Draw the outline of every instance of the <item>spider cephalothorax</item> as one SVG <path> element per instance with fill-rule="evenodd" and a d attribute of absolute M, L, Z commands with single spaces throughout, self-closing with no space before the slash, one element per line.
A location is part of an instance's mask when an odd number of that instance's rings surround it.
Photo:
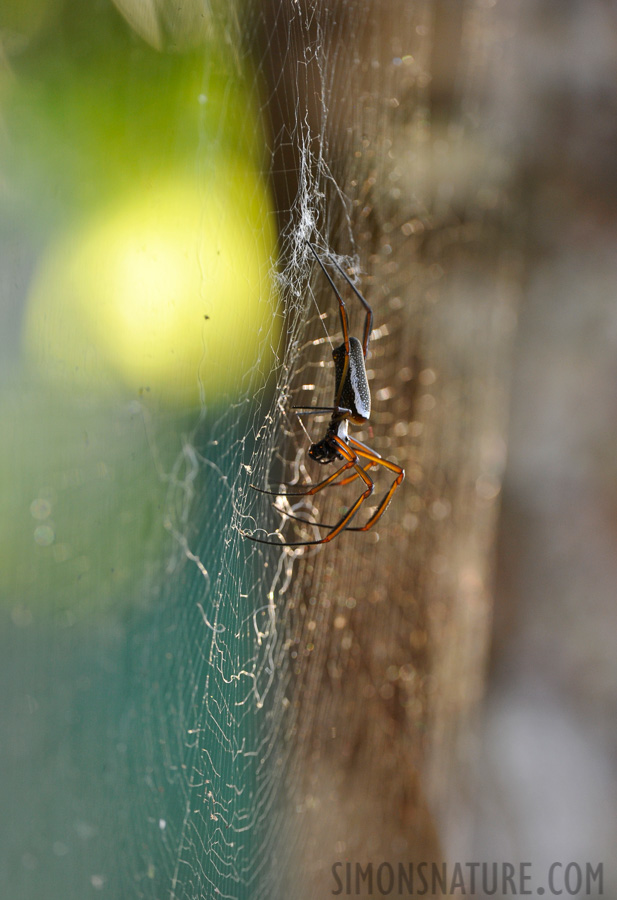
<path fill-rule="evenodd" d="M 244 532 L 245 536 L 254 541 L 285 546 L 304 546 L 327 543 L 344 530 L 367 531 L 377 522 L 387 507 L 397 487 L 401 485 L 405 476 L 404 470 L 395 463 L 384 459 L 377 453 L 348 434 L 348 424 L 362 425 L 368 421 L 371 409 L 371 399 L 365 365 L 372 325 L 373 314 L 370 306 L 334 258 L 330 260 L 367 311 L 362 342 L 349 334 L 346 306 L 331 277 L 312 244 L 306 242 L 329 282 L 338 300 L 344 342 L 333 350 L 335 369 L 335 397 L 333 406 L 302 409 L 299 415 L 314 415 L 329 411 L 332 415 L 324 439 L 309 445 L 308 456 L 324 466 L 340 459 L 345 463 L 326 479 L 301 491 L 271 491 L 253 487 L 263 493 L 284 496 L 311 496 L 323 489 L 334 485 L 343 486 L 359 478 L 364 482 L 365 489 L 336 525 L 332 526 L 300 520 L 312 525 L 330 528 L 329 533 L 318 541 L 283 542 L 266 540 Z M 374 512 L 362 527 L 350 527 L 351 521 L 364 502 L 373 492 L 374 484 L 367 470 L 373 466 L 382 466 L 396 474 L 394 481 Z M 338 476 L 350 469 L 354 471 L 337 482 Z M 366 460 L 369 464 L 361 465 L 359 460 Z M 287 513 L 290 518 L 300 518 Z"/>
<path fill-rule="evenodd" d="M 343 459 L 335 443 L 327 437 L 320 441 L 312 444 L 308 451 L 308 456 L 315 461 L 321 464 L 329 464 L 338 459 Z"/>

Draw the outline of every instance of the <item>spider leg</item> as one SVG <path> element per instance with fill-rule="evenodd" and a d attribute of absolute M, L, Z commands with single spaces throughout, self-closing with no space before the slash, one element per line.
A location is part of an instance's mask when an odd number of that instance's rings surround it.
<path fill-rule="evenodd" d="M 384 512 L 389 504 L 396 489 L 403 483 L 405 476 L 405 472 L 403 468 L 395 463 L 385 459 L 370 448 L 355 439 L 350 438 L 350 443 L 354 448 L 358 455 L 371 461 L 371 464 L 380 465 L 395 473 L 396 477 L 388 491 L 380 503 L 375 512 L 364 525 L 352 530 L 367 531 L 373 527 Z"/>
<path fill-rule="evenodd" d="M 359 477 L 359 474 L 356 470 L 353 474 L 344 478 L 340 481 L 334 482 L 327 487 L 345 486 L 353 481 Z M 368 472 L 371 467 L 375 464 L 371 461 L 363 467 L 364 471 Z"/>
<path fill-rule="evenodd" d="M 258 492 L 275 496 L 310 496 L 321 490 L 335 480 L 340 474 L 354 465 L 354 460 L 348 460 L 346 463 L 327 478 L 315 485 L 310 486 L 308 490 L 293 492 L 288 492 L 274 491 L 261 489 L 252 484 L 249 486 Z M 286 485 L 284 486 L 295 487 L 295 485 Z"/>
<path fill-rule="evenodd" d="M 396 464 L 384 459 L 375 451 L 351 437 L 349 441 L 359 456 L 369 459 L 369 463 L 363 467 L 363 471 L 367 471 L 372 465 L 381 465 L 393 472 L 397 473 L 397 477 L 380 503 L 375 512 L 363 526 L 347 527 L 347 531 L 357 532 L 370 530 L 385 511 L 395 491 L 403 482 L 405 475 L 404 469 Z M 279 510 L 287 517 L 318 527 L 333 528 L 331 524 L 319 522 L 312 522 L 290 513 Z M 343 485 L 349 483 L 357 477 L 359 473 L 355 472 L 352 476 L 347 477 L 336 485 Z"/>
<path fill-rule="evenodd" d="M 315 525 L 319 527 L 326 527 L 331 528 L 334 526 L 319 522 L 313 522 L 302 517 L 285 511 L 273 504 L 273 506 L 277 511 L 285 516 L 310 525 Z M 323 485 L 326 487 L 345 486 L 359 477 L 359 472 L 355 471 L 353 474 L 337 482 L 333 481 L 328 485 Z M 369 460 L 369 463 L 362 467 L 366 473 L 375 463 Z M 349 528 L 345 530 L 361 530 L 357 528 Z M 343 470 L 339 469 L 338 474 Z"/>
<path fill-rule="evenodd" d="M 349 345 L 349 341 L 348 320 L 345 303 L 328 271 L 323 264 L 312 243 L 308 239 L 306 242 L 331 286 L 339 302 L 340 315 L 343 333 L 343 337 L 346 353 L 348 357 L 350 352 Z"/>
<path fill-rule="evenodd" d="M 366 358 L 369 340 L 372 329 L 373 315 L 372 308 L 348 276 L 334 258 L 331 258 L 333 263 L 346 282 L 363 305 L 367 313 L 365 322 L 365 326 L 363 340 L 363 349 L 364 357 Z"/>
<path fill-rule="evenodd" d="M 300 516 L 286 512 L 273 504 L 274 508 L 280 513 L 287 517 L 307 524 L 322 527 L 334 528 L 332 525 L 320 522 L 313 522 Z M 339 486 L 345 486 L 361 476 L 358 470 L 351 475 L 338 482 L 333 479 L 329 484 L 323 484 L 321 488 Z M 281 494 L 277 492 L 270 492 L 255 488 L 257 490 L 262 493 L 267 493 L 277 496 L 300 496 L 299 494 L 287 493 Z M 369 463 L 362 468 L 366 472 L 376 463 L 369 461 Z M 347 468 L 346 464 L 333 475 L 337 476 Z M 356 528 L 349 528 L 345 530 L 357 531 L 362 529 Z M 307 496 L 308 492 L 301 494 L 301 496 Z"/>
<path fill-rule="evenodd" d="M 283 515 L 287 518 L 293 519 L 302 523 L 318 527 L 333 528 L 332 524 L 328 524 L 321 522 L 314 522 L 297 515 L 287 512 L 281 509 L 273 504 L 273 508 L 279 513 Z M 358 530 L 353 528 L 348 528 L 345 530 Z"/>
<path fill-rule="evenodd" d="M 374 457 L 378 460 L 382 460 L 384 458 L 379 453 L 357 439 L 350 435 L 348 439 L 351 446 L 358 452 L 365 451 L 370 457 Z"/>
<path fill-rule="evenodd" d="M 351 446 L 357 451 L 368 450 L 372 456 L 378 457 L 379 459 L 383 458 L 378 453 L 350 436 L 348 439 Z M 345 486 L 350 483 L 358 477 L 358 472 L 353 472 L 355 473 L 330 486 Z M 376 460 L 370 459 L 368 463 L 362 467 L 368 472 L 368 470 L 377 464 Z"/>
<path fill-rule="evenodd" d="M 285 542 L 273 541 L 257 538 L 242 531 L 245 537 L 256 542 L 281 546 L 307 546 L 323 544 L 330 541 L 346 528 L 363 503 L 373 492 L 374 484 L 371 478 L 358 463 L 358 455 L 343 441 L 335 435 L 334 439 L 338 446 L 341 453 L 351 466 L 355 468 L 366 485 L 366 490 L 362 492 L 353 505 L 343 516 L 340 520 L 324 538 L 318 540 L 295 542 Z"/>

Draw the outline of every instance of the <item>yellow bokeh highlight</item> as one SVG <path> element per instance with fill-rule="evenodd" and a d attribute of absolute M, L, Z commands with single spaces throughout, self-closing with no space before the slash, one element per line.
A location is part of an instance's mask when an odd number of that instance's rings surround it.
<path fill-rule="evenodd" d="M 148 182 L 53 242 L 41 261 L 31 287 L 24 331 L 24 350 L 33 368 L 60 388 L 100 392 L 119 389 L 142 397 L 146 392 L 163 404 L 187 407 L 228 401 L 255 381 L 251 373 L 269 371 L 280 331 L 273 263 L 276 253 L 276 239 L 269 191 L 258 173 L 221 159 L 209 176 L 193 182 L 184 175 Z"/>

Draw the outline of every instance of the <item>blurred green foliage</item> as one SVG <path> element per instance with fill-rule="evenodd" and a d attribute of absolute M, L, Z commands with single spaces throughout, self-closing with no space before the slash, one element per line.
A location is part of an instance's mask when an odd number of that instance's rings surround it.
<path fill-rule="evenodd" d="M 27 624 L 44 609 L 69 624 L 106 611 L 116 614 L 118 605 L 134 604 L 138 598 L 137 585 L 157 568 L 168 538 L 163 523 L 167 485 L 158 475 L 140 407 L 103 409 L 100 404 L 63 401 L 53 394 L 27 391 L 22 388 L 16 394 L 6 390 L 0 398 L 0 414 L 5 424 L 0 449 L 0 465 L 4 486 L 0 500 L 0 596 L 4 596 L 17 624 Z M 158 435 L 158 444 L 165 439 L 164 430 Z"/>
<path fill-rule="evenodd" d="M 240 173 L 226 204 L 242 213 L 243 227 L 256 250 L 259 284 L 247 284 L 247 251 L 235 233 L 222 249 L 234 248 L 248 297 L 263 295 L 269 329 L 274 313 L 262 281 L 274 250 L 274 234 L 262 172 L 264 138 L 254 102 L 255 77 L 228 53 L 222 38 L 183 53 L 159 52 L 141 39 L 108 0 L 31 2 L 31 15 L 11 2 L 0 10 L 0 32 L 6 61 L 0 68 L 0 116 L 3 126 L 0 198 L 0 253 L 10 253 L 15 243 L 29 249 L 34 279 L 47 246 L 62 245 L 61 235 L 83 233 L 95 216 L 144 188 L 176 178 L 202 185 L 219 176 L 221 159 Z M 96 386 L 77 397 L 78 381 L 55 392 L 53 385 L 10 373 L 11 386 L 0 389 L 0 414 L 7 425 L 0 441 L 0 472 L 5 486 L 0 499 L 0 591 L 17 610 L 39 605 L 81 612 L 129 599 L 135 583 L 162 554 L 166 483 L 155 469 L 139 403 L 126 405 L 127 391 L 120 386 L 115 397 L 96 395 Z M 178 433 L 187 423 L 180 405 L 163 410 L 152 402 L 149 409 L 154 433 L 169 435 L 172 446 L 164 465 L 170 465 L 179 452 Z M 41 334 L 50 342 L 52 315 L 60 311 L 74 317 L 70 327 L 79 332 L 80 303 L 92 306 L 92 293 L 85 288 L 72 306 L 63 298 L 41 312 Z M 103 344 L 94 334 L 91 351 L 105 363 Z M 185 359 L 186 346 L 180 340 L 171 348 L 179 360 Z M 256 220 L 265 222 L 262 235 L 253 235 Z M 238 182 L 246 186 L 246 200 L 238 197 Z M 201 388 L 196 365 L 192 393 Z M 197 304 L 203 302 L 199 284 L 193 293 Z M 8 297 L 8 304 L 23 303 L 23 296 Z M 204 309 L 197 308 L 200 327 L 204 326 Z M 236 257 L 228 255 L 224 263 L 233 268 Z M 247 370 L 256 361 L 247 354 Z"/>
<path fill-rule="evenodd" d="M 21 213 L 26 228 L 49 225 L 113 195 L 171 170 L 194 173 L 213 155 L 238 158 L 261 169 L 264 141 L 258 118 L 251 115 L 252 74 L 221 54 L 221 41 L 184 53 L 161 53 L 144 43 L 109 2 L 88 4 L 66 3 L 0 71 L 0 107 L 4 128 L 5 211 L 13 228 L 15 214 Z"/>

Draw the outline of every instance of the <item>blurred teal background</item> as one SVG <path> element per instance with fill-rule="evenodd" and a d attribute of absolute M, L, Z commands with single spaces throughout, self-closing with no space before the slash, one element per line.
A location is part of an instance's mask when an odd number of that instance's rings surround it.
<path fill-rule="evenodd" d="M 237 624 L 251 619 L 254 575 L 243 564 L 245 548 L 232 529 L 233 490 L 253 445 L 255 399 L 262 400 L 281 331 L 274 272 L 277 238 L 264 168 L 264 134 L 257 110 L 259 85 L 249 65 L 221 39 L 219 9 L 200 33 L 177 40 L 167 27 L 140 36 L 109 2 L 5 4 L 0 12 L 0 114 L 3 126 L 0 183 L 1 335 L 0 436 L 0 674 L 1 744 L 0 896 L 16 898 L 152 897 L 196 895 L 200 885 L 254 897 L 253 856 L 260 830 L 239 827 L 251 813 L 257 757 L 238 758 L 238 748 L 255 738 L 246 682 L 227 675 L 253 656 L 252 631 Z M 222 716 L 221 734 L 207 734 L 210 702 Z M 210 653 L 221 653 L 229 663 L 206 671 Z"/>

